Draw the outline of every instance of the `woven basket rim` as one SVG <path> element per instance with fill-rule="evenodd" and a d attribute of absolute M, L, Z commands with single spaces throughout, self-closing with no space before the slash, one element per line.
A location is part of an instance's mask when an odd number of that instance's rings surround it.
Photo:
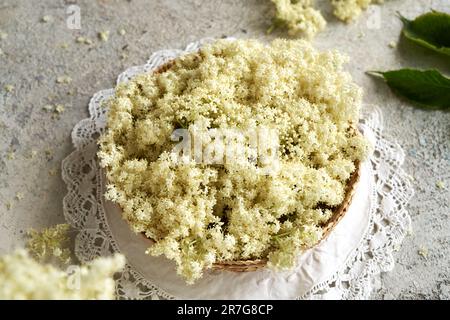
<path fill-rule="evenodd" d="M 346 190 L 343 202 L 338 206 L 333 209 L 334 212 L 332 216 L 323 228 L 322 238 L 317 243 L 310 247 L 304 247 L 305 250 L 315 247 L 325 240 L 340 221 L 345 215 L 351 203 L 354 194 L 356 190 L 356 187 L 360 177 L 361 167 L 360 161 L 355 163 L 356 168 L 349 178 L 346 186 Z M 223 270 L 237 272 L 243 272 L 254 271 L 266 267 L 267 263 L 267 259 L 263 258 L 264 259 L 234 260 L 217 262 L 213 264 L 212 269 L 215 270 Z M 152 73 L 163 73 L 170 69 L 175 63 L 175 59 L 167 62 L 155 69 Z M 141 235 L 153 244 L 156 241 L 148 237 L 142 232 Z M 353 126 L 351 126 L 355 132 L 355 134 L 362 134 Z"/>

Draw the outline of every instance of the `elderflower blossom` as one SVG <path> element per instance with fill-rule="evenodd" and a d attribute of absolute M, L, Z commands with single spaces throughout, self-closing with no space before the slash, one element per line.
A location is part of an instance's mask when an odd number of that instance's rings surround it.
<path fill-rule="evenodd" d="M 309 40 L 315 37 L 315 35 L 326 27 L 326 21 L 322 15 L 320 10 L 313 8 L 314 0 L 270 0 L 275 6 L 275 15 L 272 26 L 270 27 L 269 32 L 277 27 L 282 27 L 287 29 L 290 36 L 301 36 Z M 334 15 L 341 20 L 347 22 L 354 20 L 360 15 L 362 11 L 367 9 L 371 3 L 380 4 L 385 0 L 330 0 Z"/>
<path fill-rule="evenodd" d="M 301 35 L 308 39 L 312 39 L 316 34 L 324 29 L 326 25 L 326 22 L 320 12 L 312 7 L 313 3 L 313 0 L 298 0 L 297 2 L 293 2 L 290 0 L 271 0 L 275 5 L 276 12 L 274 24 L 285 26 L 288 30 L 288 34 L 292 36 L 297 36 Z"/>
<path fill-rule="evenodd" d="M 41 264 L 29 256 L 26 250 L 20 249 L 9 255 L 0 256 L 0 300 L 67 300 L 96 299 L 109 300 L 115 298 L 115 282 L 112 278 L 114 274 L 122 269 L 125 263 L 125 258 L 121 255 L 117 255 L 107 258 L 98 258 L 87 264 L 72 270 L 72 272 L 66 272 L 48 264 Z"/>
<path fill-rule="evenodd" d="M 360 15 L 362 11 L 367 9 L 370 4 L 375 3 L 379 4 L 384 2 L 384 0 L 331 0 L 332 5 L 334 8 L 334 15 L 342 21 L 349 22 L 355 19 Z"/>
<path fill-rule="evenodd" d="M 28 232 L 30 238 L 27 243 L 27 248 L 33 257 L 42 262 L 47 262 L 53 258 L 55 258 L 62 263 L 66 264 L 70 262 L 71 250 L 67 247 L 70 240 L 68 233 L 70 226 L 67 224 L 58 224 L 58 225 L 39 231 L 32 229 Z"/>
<path fill-rule="evenodd" d="M 322 236 L 322 226 L 332 217 L 332 209 L 343 201 L 347 180 L 355 169 L 355 163 L 363 160 L 369 150 L 365 138 L 353 131 L 358 121 L 362 92 L 343 68 L 346 58 L 336 51 L 318 52 L 306 41 L 277 39 L 267 46 L 255 40 L 221 40 L 205 46 L 197 53 L 188 54 L 177 58 L 169 69 L 163 72 L 138 75 L 131 81 L 118 85 L 108 111 L 108 130 L 101 136 L 99 156 L 102 167 L 106 168 L 108 183 L 106 197 L 122 206 L 123 214 L 133 231 L 144 234 L 156 242 L 146 252 L 154 256 L 163 255 L 176 262 L 178 273 L 190 283 L 201 277 L 204 270 L 221 261 L 268 258 L 270 267 L 286 270 L 294 265 L 296 255 L 301 249 L 316 244 Z M 181 127 L 190 130 L 218 128 L 238 128 L 243 130 L 257 125 L 274 128 L 279 136 L 279 170 L 268 175 L 259 162 L 207 164 L 188 159 L 180 162 L 171 151 L 174 145 L 170 137 L 174 130 Z"/>

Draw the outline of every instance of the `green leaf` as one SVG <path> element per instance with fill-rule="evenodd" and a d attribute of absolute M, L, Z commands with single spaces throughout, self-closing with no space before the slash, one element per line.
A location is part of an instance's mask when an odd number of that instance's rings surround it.
<path fill-rule="evenodd" d="M 407 19 L 399 14 L 404 26 L 403 33 L 406 38 L 422 46 L 443 54 L 450 56 L 450 15 L 442 12 L 433 11 L 418 17 L 412 21 Z"/>
<path fill-rule="evenodd" d="M 436 70 L 426 70 L 424 71 L 412 69 L 402 69 L 400 70 L 382 72 L 376 71 L 367 73 L 371 75 L 381 76 L 385 79 L 389 87 L 401 95 L 414 102 L 423 106 L 444 109 L 450 109 L 450 78 L 446 77 Z"/>

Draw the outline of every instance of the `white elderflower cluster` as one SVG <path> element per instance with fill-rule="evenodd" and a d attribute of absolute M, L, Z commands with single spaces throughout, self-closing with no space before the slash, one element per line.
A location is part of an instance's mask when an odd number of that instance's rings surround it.
<path fill-rule="evenodd" d="M 315 35 L 326 27 L 326 21 L 319 10 L 314 8 L 314 0 L 270 0 L 275 6 L 275 16 L 269 32 L 274 28 L 279 27 L 287 28 L 289 36 L 301 36 L 309 40 L 315 37 Z M 354 20 L 360 15 L 362 11 L 367 9 L 369 5 L 373 3 L 380 4 L 385 0 L 330 0 L 332 6 L 334 10 L 333 12 L 336 17 L 341 20 L 347 22 Z"/>
<path fill-rule="evenodd" d="M 176 59 L 167 71 L 136 76 L 132 81 L 118 85 L 108 110 L 108 128 L 100 140 L 99 158 L 106 171 L 109 183 L 106 197 L 120 205 L 123 210 L 123 216 L 135 232 L 142 233 L 156 242 L 147 250 L 150 255 L 164 255 L 177 263 L 179 273 L 190 283 L 201 277 L 203 271 L 219 261 L 268 258 L 273 268 L 291 268 L 294 264 L 296 254 L 303 248 L 316 244 L 322 236 L 322 227 L 331 217 L 333 209 L 343 201 L 347 180 L 355 169 L 355 163 L 364 159 L 368 149 L 366 140 L 354 130 L 358 121 L 362 92 L 343 68 L 346 58 L 336 51 L 318 52 L 307 42 L 300 40 L 291 41 L 277 39 L 267 46 L 255 40 L 221 40 L 205 46 L 197 53 L 187 54 Z M 245 130 L 257 127 L 269 128 L 278 132 L 279 146 L 277 150 L 278 170 L 268 173 L 259 161 L 227 162 L 211 164 L 188 159 L 181 162 L 173 151 L 175 142 L 171 139 L 173 131 L 181 128 L 230 129 Z"/>
<path fill-rule="evenodd" d="M 118 255 L 108 258 L 99 258 L 85 265 L 73 269 L 71 273 L 60 270 L 49 264 L 41 264 L 29 256 L 26 250 L 20 249 L 9 255 L 0 256 L 0 300 L 47 300 L 114 299 L 115 297 L 115 282 L 112 277 L 117 272 L 123 268 L 125 263 L 125 259 L 122 255 Z"/>
<path fill-rule="evenodd" d="M 68 233 L 71 227 L 67 224 L 59 224 L 39 231 L 32 229 L 28 231 L 29 239 L 27 243 L 27 248 L 34 258 L 41 262 L 48 262 L 55 258 L 61 263 L 66 264 L 70 262 L 71 256 L 71 250 L 67 247 L 70 240 Z"/>
<path fill-rule="evenodd" d="M 271 0 L 274 4 L 276 9 L 275 24 L 285 26 L 288 30 L 288 34 L 292 36 L 303 36 L 307 39 L 312 39 L 315 35 L 326 27 L 326 22 L 319 10 L 313 9 L 313 0 L 300 0 L 296 1 L 288 0 Z"/>
<path fill-rule="evenodd" d="M 342 21 L 349 22 L 355 19 L 360 15 L 362 11 L 367 9 L 370 4 L 375 3 L 379 4 L 384 2 L 384 0 L 331 0 L 332 5 L 334 9 L 334 15 Z"/>

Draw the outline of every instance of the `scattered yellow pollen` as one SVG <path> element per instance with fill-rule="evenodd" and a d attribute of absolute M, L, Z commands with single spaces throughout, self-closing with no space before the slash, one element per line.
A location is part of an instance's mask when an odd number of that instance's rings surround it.
<path fill-rule="evenodd" d="M 13 92 L 15 89 L 15 87 L 13 85 L 9 84 L 8 84 L 4 86 L 4 89 L 9 93 Z"/>
<path fill-rule="evenodd" d="M 64 106 L 59 104 L 60 105 L 56 105 L 55 107 L 55 111 L 59 114 L 63 113 L 65 111 L 65 107 Z"/>
<path fill-rule="evenodd" d="M 444 181 L 440 180 L 439 179 L 436 183 L 436 187 L 440 189 L 445 189 L 446 186 Z"/>
<path fill-rule="evenodd" d="M 108 41 L 109 37 L 110 31 L 103 31 L 98 33 L 98 37 L 99 37 L 101 41 L 106 42 Z"/>
<path fill-rule="evenodd" d="M 46 15 L 42 17 L 41 20 L 42 22 L 47 23 L 51 21 L 52 21 L 52 17 L 48 15 Z"/>
<path fill-rule="evenodd" d="M 84 36 L 80 36 L 76 38 L 76 42 L 82 44 L 90 45 L 94 42 L 88 38 L 82 37 Z"/>
<path fill-rule="evenodd" d="M 393 49 L 394 47 L 395 49 L 397 45 L 395 41 L 391 41 L 388 45 L 389 47 Z"/>
<path fill-rule="evenodd" d="M 53 155 L 53 150 L 49 148 L 50 149 L 46 149 L 45 152 L 46 156 L 50 157 L 51 156 Z"/>
<path fill-rule="evenodd" d="M 418 250 L 418 254 L 424 258 L 427 259 L 429 253 L 428 248 L 424 247 L 422 247 Z"/>
<path fill-rule="evenodd" d="M 43 109 L 44 110 L 48 112 L 54 111 L 52 110 L 54 109 L 53 105 L 48 104 L 44 106 Z"/>
<path fill-rule="evenodd" d="M 56 80 L 57 83 L 60 84 L 70 84 L 72 82 L 72 78 L 66 75 L 62 75 L 64 76 L 58 76 Z"/>

